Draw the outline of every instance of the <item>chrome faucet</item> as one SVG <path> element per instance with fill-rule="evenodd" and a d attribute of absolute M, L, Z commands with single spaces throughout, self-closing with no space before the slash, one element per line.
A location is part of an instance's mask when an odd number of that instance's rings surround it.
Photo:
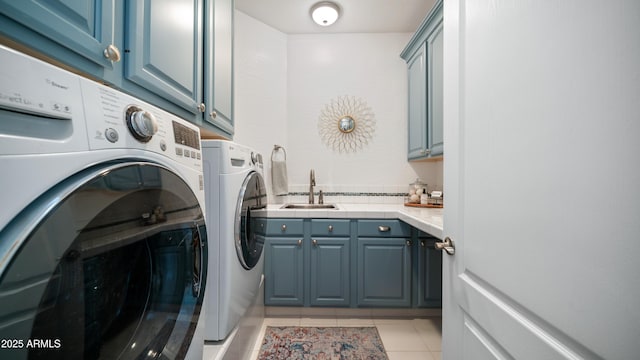
<path fill-rule="evenodd" d="M 314 187 L 316 184 L 315 178 L 315 174 L 313 169 L 311 169 L 310 174 L 310 178 L 309 197 L 309 204 L 314 204 Z"/>

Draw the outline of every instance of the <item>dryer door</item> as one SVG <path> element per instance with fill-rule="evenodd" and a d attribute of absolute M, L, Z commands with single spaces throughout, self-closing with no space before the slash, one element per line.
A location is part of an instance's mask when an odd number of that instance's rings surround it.
<path fill-rule="evenodd" d="M 0 339 L 12 339 L 10 346 L 0 349 L 0 358 L 35 359 L 179 359 L 184 357 L 189 347 L 200 314 L 206 276 L 206 231 L 200 206 L 190 187 L 175 173 L 164 167 L 145 162 L 105 164 L 70 177 L 36 200 L 0 232 Z"/>
<path fill-rule="evenodd" d="M 264 244 L 264 238 L 256 233 L 255 218 L 252 214 L 256 210 L 266 208 L 267 200 L 266 189 L 262 175 L 257 172 L 252 172 L 245 178 L 240 192 L 236 210 L 235 231 L 235 241 L 236 251 L 240 262 L 245 269 L 251 269 L 257 264 L 261 257 Z"/>

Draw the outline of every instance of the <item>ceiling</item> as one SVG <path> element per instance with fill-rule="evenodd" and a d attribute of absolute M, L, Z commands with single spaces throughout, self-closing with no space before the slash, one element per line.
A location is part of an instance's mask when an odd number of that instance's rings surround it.
<path fill-rule="evenodd" d="M 415 32 L 421 22 L 433 6 L 436 0 L 333 0 L 341 9 L 341 15 L 336 23 L 328 27 L 321 27 L 313 22 L 310 15 L 310 7 L 320 0 L 235 0 L 236 9 L 284 33 L 291 34 L 316 33 L 364 33 Z"/>

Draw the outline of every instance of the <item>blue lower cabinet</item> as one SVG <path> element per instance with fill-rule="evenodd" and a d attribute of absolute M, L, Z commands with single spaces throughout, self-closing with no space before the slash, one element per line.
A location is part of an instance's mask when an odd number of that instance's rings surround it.
<path fill-rule="evenodd" d="M 350 306 L 350 263 L 349 238 L 317 238 L 313 237 L 311 242 L 310 257 L 310 305 L 315 306 Z"/>
<path fill-rule="evenodd" d="M 376 307 L 411 307 L 411 243 L 410 238 L 358 238 L 358 263 L 357 267 L 358 295 L 357 306 Z"/>
<path fill-rule="evenodd" d="M 440 307 L 442 295 L 442 254 L 433 247 L 436 239 L 428 234 L 418 231 L 402 221 L 391 219 L 270 219 L 257 221 L 266 236 L 264 252 L 265 260 L 265 305 L 274 306 L 379 307 L 407 308 L 412 307 Z"/>
<path fill-rule="evenodd" d="M 303 251 L 301 238 L 282 238 L 266 237 L 264 253 L 265 259 L 265 305 L 303 306 L 304 301 L 303 274 Z"/>
<path fill-rule="evenodd" d="M 417 272 L 416 277 L 417 281 L 416 292 L 416 306 L 421 307 L 441 307 L 442 303 L 442 252 L 435 249 L 436 238 L 428 236 L 429 237 L 420 237 L 417 242 L 417 264 L 414 268 Z"/>
<path fill-rule="evenodd" d="M 265 305 L 276 306 L 350 306 L 352 298 L 351 293 L 352 282 L 351 267 L 351 245 L 350 228 L 351 220 L 325 219 L 281 219 L 273 218 L 267 220 L 266 229 L 267 236 L 265 250 Z"/>

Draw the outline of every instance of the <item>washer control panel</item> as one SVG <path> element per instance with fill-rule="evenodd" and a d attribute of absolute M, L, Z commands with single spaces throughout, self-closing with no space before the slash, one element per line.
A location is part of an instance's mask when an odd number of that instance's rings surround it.
<path fill-rule="evenodd" d="M 195 168 L 202 169 L 200 134 L 198 127 L 187 121 L 154 106 L 116 90 L 83 78 L 81 84 L 82 92 L 85 103 L 85 114 L 87 121 L 87 132 L 91 149 L 102 149 L 117 148 L 138 149 L 155 152 L 171 158 L 179 162 Z"/>
<path fill-rule="evenodd" d="M 144 110 L 138 106 L 130 105 L 125 112 L 125 121 L 132 135 L 141 142 L 148 142 L 158 130 L 157 121 L 152 113 Z"/>
<path fill-rule="evenodd" d="M 87 143 L 80 83 L 77 76 L 14 50 L 0 45 L 0 107 L 1 124 L 0 129 L 0 155 L 15 155 L 64 153 L 87 150 Z"/>

